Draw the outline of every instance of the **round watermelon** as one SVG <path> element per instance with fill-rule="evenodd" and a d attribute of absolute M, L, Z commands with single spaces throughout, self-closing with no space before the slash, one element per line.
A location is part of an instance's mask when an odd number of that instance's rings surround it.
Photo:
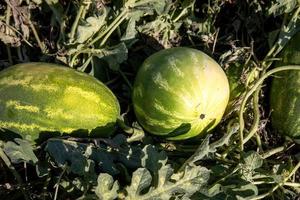
<path fill-rule="evenodd" d="M 154 54 L 145 60 L 138 72 L 135 80 L 133 92 L 133 104 L 135 113 L 138 121 L 143 127 L 147 131 L 153 134 L 163 136 L 170 140 L 181 140 L 190 138 L 207 132 L 213 129 L 220 121 L 224 112 L 229 99 L 229 86 L 227 78 L 223 70 L 214 60 L 204 53 L 195 49 L 183 47 L 178 47 L 160 51 Z"/>
<path fill-rule="evenodd" d="M 273 79 L 271 89 L 270 98 L 271 114 L 272 126 L 278 133 L 296 138 L 300 138 L 300 71 L 286 71 L 277 73 Z M 281 54 L 282 60 L 277 66 L 292 65 L 300 65 L 300 32 L 298 32 L 289 42 L 283 50 Z"/>
<path fill-rule="evenodd" d="M 120 108 L 117 100 L 113 93 L 102 83 L 90 75 L 80 72 L 70 68 L 48 63 L 27 63 L 12 66 L 0 72 L 0 128 L 18 134 L 31 141 L 35 140 L 46 135 L 57 133 L 80 133 L 86 136 L 100 136 L 109 135 L 113 132 L 118 117 L 120 113 Z"/>

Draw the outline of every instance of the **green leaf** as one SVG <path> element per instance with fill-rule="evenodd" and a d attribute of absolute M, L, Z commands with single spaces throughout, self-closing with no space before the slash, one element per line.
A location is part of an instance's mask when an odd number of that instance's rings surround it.
<path fill-rule="evenodd" d="M 79 175 L 83 175 L 89 172 L 90 167 L 87 158 L 83 155 L 85 148 L 85 146 L 81 144 L 76 142 L 63 140 L 56 139 L 52 139 L 47 142 L 45 149 L 48 153 L 55 161 L 56 164 L 60 167 L 64 167 L 65 165 L 69 165 L 72 172 Z"/>
<path fill-rule="evenodd" d="M 245 153 L 243 161 L 245 163 L 240 163 L 238 167 L 240 168 L 243 179 L 247 180 L 248 181 L 252 181 L 253 177 L 253 176 L 255 173 L 255 169 L 257 169 L 261 167 L 263 163 L 263 159 L 262 158 L 258 153 L 254 151 L 250 151 L 250 152 Z"/>
<path fill-rule="evenodd" d="M 231 136 L 235 133 L 237 132 L 239 126 L 236 122 L 228 127 L 227 133 L 225 133 L 223 137 L 220 139 L 211 144 L 209 144 L 209 140 L 211 136 L 212 135 L 207 135 L 205 139 L 203 140 L 201 144 L 195 152 L 190 158 L 188 162 L 191 165 L 196 162 L 217 151 L 217 148 L 224 146 L 229 144 Z"/>
<path fill-rule="evenodd" d="M 276 0 L 269 9 L 268 12 L 269 14 L 273 14 L 275 16 L 281 15 L 285 13 L 288 13 L 292 11 L 297 7 L 295 6 L 299 6 L 299 1 L 297 0 Z"/>
<path fill-rule="evenodd" d="M 280 29 L 277 29 L 268 33 L 268 43 L 270 48 L 272 48 L 272 47 L 276 41 L 277 38 L 279 33 L 280 33 Z"/>
<path fill-rule="evenodd" d="M 141 160 L 141 165 L 149 170 L 150 172 L 155 173 L 163 166 L 166 165 L 167 161 L 167 156 L 165 152 L 164 151 L 160 151 L 159 153 L 158 149 L 155 146 L 151 145 L 146 145 L 143 149 L 144 155 Z"/>
<path fill-rule="evenodd" d="M 153 172 L 166 163 L 166 155 L 162 152 L 158 152 L 158 150 L 152 146 L 146 145 L 143 149 L 137 145 L 131 145 L 126 142 L 126 137 L 123 135 L 117 135 L 112 140 L 108 139 L 103 139 L 101 143 L 96 146 L 89 144 L 66 140 L 56 139 L 52 139 L 48 141 L 45 150 L 54 160 L 57 166 L 62 167 L 66 165 L 70 166 L 70 170 L 75 174 L 87 176 L 89 174 L 93 174 L 95 165 L 102 171 L 116 176 L 119 172 L 118 168 L 116 164 L 120 163 L 124 164 L 127 168 L 134 169 L 143 166 L 147 166 Z"/>
<path fill-rule="evenodd" d="M 14 31 L 7 27 L 8 28 L 5 28 L 6 24 L 1 21 L 0 22 L 0 41 L 1 41 L 5 44 L 10 45 L 14 47 L 20 46 L 21 44 L 21 40 L 16 34 Z"/>
<path fill-rule="evenodd" d="M 133 174 L 131 185 L 128 187 L 126 189 L 128 196 L 124 199 L 131 200 L 135 199 L 144 200 L 163 200 L 173 198 L 177 196 L 183 199 L 189 197 L 201 188 L 205 184 L 206 184 L 209 178 L 209 171 L 205 168 L 200 166 L 192 167 L 186 167 L 185 171 L 177 174 L 173 174 L 173 170 L 170 165 L 164 165 L 159 169 L 158 176 L 158 182 L 156 186 L 150 187 L 152 180 L 151 174 L 148 170 L 144 168 L 140 168 L 136 171 Z"/>
<path fill-rule="evenodd" d="M 90 157 L 90 158 L 94 160 L 98 167 L 100 167 L 100 170 L 104 172 L 106 172 L 112 175 L 116 175 L 119 172 L 114 163 L 115 159 L 116 161 L 116 156 L 111 152 L 104 151 L 103 149 L 99 148 L 93 148 L 92 153 Z"/>
<path fill-rule="evenodd" d="M 127 60 L 128 52 L 128 50 L 125 44 L 123 42 L 113 47 L 108 47 L 104 49 L 100 49 L 97 53 L 96 51 L 94 55 L 95 56 L 102 60 L 106 61 L 107 65 L 108 63 L 109 68 L 116 71 L 119 70 L 119 65 L 123 62 Z M 93 72 L 92 73 L 93 75 Z"/>
<path fill-rule="evenodd" d="M 49 163 L 46 161 L 41 161 L 37 163 L 36 168 L 36 172 L 38 176 L 39 177 L 43 177 L 49 174 L 50 168 Z"/>
<path fill-rule="evenodd" d="M 131 183 L 132 184 L 128 187 L 126 187 L 126 192 L 127 190 L 128 195 L 126 198 L 127 200 L 134 199 L 141 199 L 143 198 L 139 198 L 142 191 L 147 188 L 151 185 L 152 178 L 150 173 L 147 169 L 143 168 L 139 168 L 133 173 Z"/>
<path fill-rule="evenodd" d="M 211 135 L 207 135 L 205 139 L 203 140 L 201 144 L 195 152 L 190 162 L 192 164 L 197 161 L 202 159 L 207 155 L 210 153 L 209 138 L 210 140 Z"/>
<path fill-rule="evenodd" d="M 25 140 L 18 138 L 17 139 L 16 137 L 15 142 L 8 141 L 8 142 L 4 144 L 4 148 L 3 149 L 6 154 L 10 159 L 12 162 L 13 163 L 19 163 L 24 162 L 29 163 L 34 165 L 38 162 L 38 158 L 36 156 L 33 151 L 33 148 L 29 142 Z"/>
<path fill-rule="evenodd" d="M 116 180 L 114 183 L 113 177 L 111 175 L 103 173 L 101 173 L 98 177 L 98 184 L 95 190 L 96 195 L 98 196 L 100 200 L 112 200 L 117 198 L 118 197 L 118 193 L 117 192 L 119 189 L 119 184 Z"/>
<path fill-rule="evenodd" d="M 258 153 L 254 151 L 249 151 L 251 152 L 247 152 L 244 156 L 244 160 L 245 164 L 249 169 L 254 170 L 261 167 L 263 163 L 263 159 Z"/>
<path fill-rule="evenodd" d="M 153 14 L 154 10 L 158 15 L 161 15 L 163 12 L 167 3 L 172 3 L 168 0 L 136 0 L 130 1 L 130 0 L 126 2 L 125 7 L 131 7 L 131 11 L 130 9 L 131 14 L 135 12 L 139 12 L 142 11 L 144 16 Z"/>
<path fill-rule="evenodd" d="M 227 199 L 234 200 L 251 199 L 256 196 L 258 195 L 258 188 L 254 185 L 244 180 L 234 176 L 227 178 L 229 179 L 221 183 L 214 184 L 212 187 L 201 190 L 192 197 L 192 199 L 203 199 L 218 200 Z"/>

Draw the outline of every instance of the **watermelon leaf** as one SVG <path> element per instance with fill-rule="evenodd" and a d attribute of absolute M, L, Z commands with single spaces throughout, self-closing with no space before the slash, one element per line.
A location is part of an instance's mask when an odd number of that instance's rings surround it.
<path fill-rule="evenodd" d="M 173 170 L 170 165 L 164 165 L 159 169 L 158 174 L 159 181 L 157 185 L 153 187 L 150 187 L 152 181 L 152 177 L 149 171 L 144 168 L 140 168 L 133 173 L 131 185 L 126 188 L 128 196 L 124 199 L 128 200 L 139 199 L 143 200 L 144 199 L 169 199 L 172 197 L 188 198 L 197 191 L 205 184 L 206 184 L 209 178 L 209 171 L 205 168 L 200 166 L 194 167 L 187 167 L 185 171 L 177 174 L 173 174 Z"/>
<path fill-rule="evenodd" d="M 96 56 L 100 59 L 101 59 L 105 60 L 108 64 L 109 68 L 115 71 L 119 70 L 119 65 L 126 60 L 127 60 L 128 56 L 128 50 L 125 44 L 123 42 L 119 44 L 105 49 L 100 53 L 95 55 Z"/>
<path fill-rule="evenodd" d="M 62 167 L 67 164 L 72 172 L 79 175 L 85 175 L 88 168 L 91 173 L 93 167 L 90 162 L 99 167 L 101 171 L 113 175 L 119 174 L 119 170 L 116 164 L 120 163 L 129 168 L 147 167 L 152 173 L 156 173 L 161 166 L 166 164 L 167 160 L 166 154 L 163 152 L 159 152 L 153 145 L 145 145 L 143 148 L 135 145 L 130 145 L 126 141 L 126 137 L 122 137 L 122 135 L 118 135 L 111 140 L 105 140 L 105 144 L 99 143 L 101 144 L 94 145 L 73 141 L 58 139 L 50 139 L 47 143 L 45 149 L 58 167 Z"/>
<path fill-rule="evenodd" d="M 106 19 L 108 15 L 109 10 L 105 7 L 102 7 L 101 12 L 99 12 L 98 11 L 97 16 L 92 16 L 87 18 L 82 24 L 78 26 L 76 36 L 74 41 L 71 42 L 73 42 L 82 44 L 86 42 L 103 27 L 106 25 Z"/>
<path fill-rule="evenodd" d="M 85 149 L 85 146 L 79 143 L 71 141 L 68 141 L 56 139 L 52 139 L 47 142 L 47 144 L 45 148 L 46 152 L 53 158 L 54 158 L 55 162 L 59 167 L 63 167 L 66 165 L 70 165 L 70 170 L 74 173 L 80 175 L 84 175 L 85 172 L 88 167 L 88 162 L 86 158 L 84 157 L 83 153 Z"/>
<path fill-rule="evenodd" d="M 188 164 L 190 165 L 194 165 L 194 163 L 217 151 L 217 148 L 224 146 L 229 144 L 231 136 L 238 131 L 238 129 L 239 125 L 235 123 L 228 127 L 227 133 L 223 135 L 223 137 L 216 141 L 211 144 L 209 144 L 209 140 L 212 135 L 207 135 L 205 139 L 203 140 L 201 144 L 195 152 L 187 161 L 184 165 Z"/>
<path fill-rule="evenodd" d="M 288 13 L 292 11 L 298 6 L 299 6 L 299 1 L 297 0 L 277 0 L 274 2 L 272 2 L 272 6 L 269 8 L 268 12 L 269 14 L 273 14 L 275 16 L 281 15 L 285 13 Z"/>
<path fill-rule="evenodd" d="M 14 140 L 15 142 L 8 141 L 8 142 L 4 144 L 4 148 L 3 149 L 7 156 L 11 159 L 12 163 L 20 163 L 25 162 L 34 165 L 38 162 L 38 159 L 33 151 L 33 148 L 31 144 L 26 140 L 20 139 L 21 138 L 17 138 Z"/>
<path fill-rule="evenodd" d="M 99 197 L 99 199 L 111 200 L 116 199 L 118 195 L 117 191 L 119 190 L 119 185 L 118 181 L 114 181 L 112 176 L 108 174 L 104 173 L 101 173 L 98 177 L 98 184 L 95 190 L 95 194 Z"/>
<path fill-rule="evenodd" d="M 262 158 L 257 152 L 253 151 L 248 151 L 250 152 L 244 153 L 243 162 L 244 163 L 240 163 L 237 168 L 239 168 L 239 169 L 244 180 L 251 181 L 253 180 L 254 175 L 258 174 L 255 170 L 261 167 L 263 163 L 263 159 Z"/>
<path fill-rule="evenodd" d="M 167 156 L 165 152 L 164 151 L 160 151 L 159 153 L 158 149 L 155 146 L 151 145 L 146 145 L 143 149 L 144 155 L 141 160 L 141 165 L 146 168 L 151 172 L 153 173 L 157 173 L 162 166 L 166 165 L 167 161 Z"/>
<path fill-rule="evenodd" d="M 208 199 L 212 200 L 229 199 L 236 200 L 249 199 L 253 198 L 258 194 L 258 190 L 256 186 L 252 184 L 239 179 L 235 179 L 237 180 L 234 182 L 228 183 L 228 185 L 224 183 L 223 184 L 216 184 L 208 190 L 206 191 L 202 191 L 195 194 L 192 199 Z"/>

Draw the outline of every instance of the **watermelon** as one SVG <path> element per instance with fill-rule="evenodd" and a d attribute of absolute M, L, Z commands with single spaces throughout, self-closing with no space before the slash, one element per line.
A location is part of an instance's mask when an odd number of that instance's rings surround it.
<path fill-rule="evenodd" d="M 276 74 L 272 81 L 270 96 L 271 120 L 273 128 L 280 134 L 289 136 L 295 138 L 300 138 L 300 71 L 296 71 L 284 71 Z M 283 50 L 281 54 L 282 60 L 277 66 L 292 65 L 300 65 L 300 32 L 298 32 L 289 42 Z"/>
<path fill-rule="evenodd" d="M 134 85 L 132 98 L 135 113 L 138 121 L 147 132 L 164 137 L 170 140 L 181 140 L 191 138 L 206 133 L 214 128 L 220 121 L 224 112 L 229 99 L 229 86 L 227 78 L 223 70 L 214 60 L 204 53 L 195 49 L 183 47 L 175 47 L 177 48 L 166 49 L 158 52 L 152 55 L 144 61 L 137 74 Z"/>
<path fill-rule="evenodd" d="M 117 100 L 113 93 L 102 83 L 90 75 L 80 72 L 70 68 L 48 63 L 27 63 L 12 66 L 0 72 L 0 128 L 12 133 L 16 133 L 30 141 L 34 141 L 47 135 L 78 133 L 84 136 L 100 136 L 109 135 L 113 132 L 118 117 L 120 113 L 120 108 Z"/>

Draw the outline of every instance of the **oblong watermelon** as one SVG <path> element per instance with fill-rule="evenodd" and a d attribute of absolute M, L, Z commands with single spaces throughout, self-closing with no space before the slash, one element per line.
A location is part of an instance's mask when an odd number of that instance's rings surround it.
<path fill-rule="evenodd" d="M 102 83 L 93 77 L 70 68 L 54 64 L 44 63 L 28 63 L 12 66 L 0 72 L 0 127 L 19 134 L 28 140 L 32 141 L 40 137 L 44 133 L 54 132 L 65 133 L 73 133 L 78 131 L 97 136 L 108 135 L 113 132 L 117 119 L 120 113 L 119 103 L 113 93 Z"/>
<path fill-rule="evenodd" d="M 164 136 L 170 140 L 179 140 L 186 139 L 208 132 L 217 125 L 220 121 L 224 112 L 229 99 L 229 86 L 227 78 L 221 67 L 211 58 L 202 52 L 195 49 L 183 47 L 178 47 L 160 51 L 147 58 L 139 70 L 134 84 L 133 97 L 133 103 L 134 109 L 138 122 L 149 132 L 156 135 Z"/>
<path fill-rule="evenodd" d="M 292 137 L 299 138 L 300 136 L 300 71 L 286 71 L 277 73 L 273 79 L 272 83 L 270 96 L 271 118 L 273 128 L 280 134 L 287 135 Z M 282 60 L 277 66 L 292 65 L 300 65 L 300 32 L 298 32 L 289 42 L 283 50 L 281 54 Z"/>

